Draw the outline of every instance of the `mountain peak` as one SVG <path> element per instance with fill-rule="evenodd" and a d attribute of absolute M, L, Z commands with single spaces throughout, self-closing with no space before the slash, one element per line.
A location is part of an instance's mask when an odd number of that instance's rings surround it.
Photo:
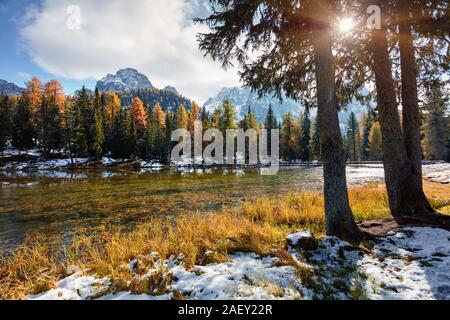
<path fill-rule="evenodd" d="M 26 89 L 21 88 L 13 83 L 10 83 L 4 80 L 0 79 L 0 95 L 12 96 L 19 95 Z"/>
<path fill-rule="evenodd" d="M 105 77 L 98 81 L 96 87 L 102 92 L 112 91 L 117 92 L 129 89 L 138 89 L 153 88 L 152 84 L 149 80 L 147 76 L 141 73 L 137 70 L 132 68 L 123 68 L 125 69 L 118 70 L 115 75 L 109 74 Z"/>

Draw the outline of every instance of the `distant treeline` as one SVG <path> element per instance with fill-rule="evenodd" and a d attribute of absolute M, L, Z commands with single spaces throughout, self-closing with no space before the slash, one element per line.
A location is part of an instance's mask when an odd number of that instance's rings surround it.
<path fill-rule="evenodd" d="M 171 140 L 172 131 L 176 129 L 186 129 L 193 132 L 195 121 L 201 120 L 204 132 L 210 128 L 217 128 L 223 132 L 230 129 L 280 130 L 280 156 L 285 161 L 307 161 L 320 160 L 319 128 L 317 119 L 312 119 L 308 110 L 295 117 L 289 112 L 278 123 L 271 106 L 264 122 L 258 122 L 250 106 L 244 119 L 238 121 L 232 104 L 228 101 L 211 113 L 201 108 L 195 103 L 173 94 L 162 95 L 160 90 L 138 90 L 121 93 L 90 93 L 84 88 L 73 97 L 67 97 L 60 82 L 53 80 L 43 85 L 39 79 L 33 78 L 27 85 L 26 91 L 20 96 L 9 97 L 0 95 L 0 151 L 4 151 L 11 141 L 11 147 L 18 150 L 41 149 L 46 157 L 55 152 L 63 152 L 74 160 L 80 157 L 89 157 L 98 159 L 106 155 L 119 159 L 132 159 L 137 158 L 168 163 L 171 151 L 174 144 Z M 359 119 L 352 111 L 348 120 L 347 131 L 344 136 L 347 158 L 352 161 L 382 160 L 382 138 L 376 112 L 372 110 L 366 110 Z M 441 91 L 431 93 L 424 108 L 423 145 L 425 160 L 449 160 L 449 119 L 446 113 L 446 102 Z"/>

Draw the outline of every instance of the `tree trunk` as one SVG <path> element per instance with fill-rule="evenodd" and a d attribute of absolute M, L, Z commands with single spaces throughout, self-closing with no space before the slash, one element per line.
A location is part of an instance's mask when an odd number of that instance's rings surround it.
<path fill-rule="evenodd" d="M 380 29 L 372 29 L 371 47 L 377 94 L 377 103 L 379 114 L 379 119 L 382 135 L 383 158 L 386 184 L 388 193 L 391 212 L 394 217 L 407 216 L 432 211 L 424 194 L 422 188 L 422 183 L 413 175 L 411 167 L 411 162 L 408 157 L 401 128 L 395 89 L 392 77 L 391 66 L 388 50 L 387 35 L 385 25 Z"/>
<path fill-rule="evenodd" d="M 324 169 L 324 187 L 325 209 L 327 224 L 327 235 L 334 236 L 349 240 L 359 240 L 361 236 L 360 232 L 354 221 L 352 211 L 350 207 L 349 202 L 346 179 L 346 164 L 344 147 L 339 124 L 336 92 L 335 73 L 333 62 L 331 33 L 328 12 L 323 12 L 323 6 L 317 6 L 316 14 L 322 14 L 317 18 L 321 20 L 326 18 L 326 22 L 318 22 L 317 30 L 312 36 L 312 40 L 314 49 L 318 103 L 318 115 L 320 130 L 321 153 Z"/>
<path fill-rule="evenodd" d="M 417 180 L 417 184 L 423 187 L 422 178 L 422 158 L 421 135 L 421 122 L 418 99 L 418 91 L 417 80 L 418 74 L 414 48 L 412 31 L 410 22 L 411 18 L 411 9 L 409 4 L 410 0 L 397 0 L 397 12 L 399 20 L 399 38 L 401 65 L 401 71 L 403 119 L 403 131 L 407 153 L 410 160 L 413 174 Z"/>

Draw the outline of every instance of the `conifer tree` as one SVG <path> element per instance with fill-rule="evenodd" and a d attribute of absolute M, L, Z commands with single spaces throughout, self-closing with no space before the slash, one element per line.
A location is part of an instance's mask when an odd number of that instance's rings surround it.
<path fill-rule="evenodd" d="M 359 125 L 358 121 L 354 112 L 351 112 L 348 122 L 347 129 L 347 143 L 348 157 L 350 161 L 356 161 L 360 160 L 360 132 Z"/>
<path fill-rule="evenodd" d="M 10 139 L 11 135 L 12 127 L 11 128 L 12 119 L 11 104 L 8 96 L 0 96 L 0 151 L 3 155 L 3 153 L 6 148 L 7 141 Z"/>
<path fill-rule="evenodd" d="M 26 95 L 21 95 L 23 96 L 19 99 L 13 122 L 12 128 L 13 132 L 12 137 L 12 146 L 18 150 L 21 151 L 30 149 L 34 147 L 34 143 L 32 138 L 34 135 L 34 130 L 32 120 L 32 116 L 30 108 L 30 104 Z"/>
<path fill-rule="evenodd" d="M 85 157 L 88 153 L 88 142 L 85 119 L 83 115 L 82 109 L 79 104 L 75 104 L 74 108 L 72 110 L 72 123 L 71 128 L 72 126 L 71 132 L 72 142 L 71 149 L 75 157 L 75 162 L 77 165 L 78 157 Z"/>
<path fill-rule="evenodd" d="M 369 111 L 368 113 L 363 113 L 361 118 L 361 122 L 363 125 L 362 131 L 361 154 L 361 159 L 364 161 L 369 161 L 370 159 L 370 143 L 369 139 L 371 130 L 374 122 L 373 116 L 373 112 Z"/>
<path fill-rule="evenodd" d="M 311 126 L 310 113 L 308 109 L 306 109 L 301 118 L 302 119 L 300 135 L 300 159 L 305 162 L 307 162 L 311 161 L 311 144 L 310 146 L 311 140 Z"/>
<path fill-rule="evenodd" d="M 448 152 L 447 146 L 449 133 L 448 120 L 447 111 L 448 113 L 448 97 L 444 96 L 441 84 L 435 84 L 429 88 L 424 108 L 426 111 L 425 120 L 423 128 L 424 136 L 423 146 L 425 158 L 428 160 L 445 160 L 447 156 Z"/>
<path fill-rule="evenodd" d="M 380 161 L 383 159 L 382 140 L 382 135 L 381 131 L 380 124 L 381 123 L 377 122 L 372 125 L 372 127 L 369 136 L 370 159 L 374 161 Z"/>
<path fill-rule="evenodd" d="M 105 137 L 104 133 L 103 114 L 103 109 L 101 96 L 97 88 L 95 92 L 94 103 L 94 117 L 93 136 L 91 148 L 93 154 L 98 161 L 103 154 L 104 150 Z"/>
<path fill-rule="evenodd" d="M 133 123 L 136 128 L 138 137 L 139 139 L 144 135 L 147 125 L 147 116 L 146 111 L 145 111 L 143 102 L 137 97 L 135 98 L 134 98 L 132 102 L 131 115 Z"/>
<path fill-rule="evenodd" d="M 297 127 L 293 117 L 290 111 L 284 116 L 281 128 L 280 145 L 280 150 L 282 158 L 288 161 L 296 160 L 295 159 L 298 152 L 298 145 L 297 141 L 298 141 L 296 133 L 297 131 Z"/>
<path fill-rule="evenodd" d="M 264 126 L 267 131 L 267 152 L 271 157 L 272 143 L 271 138 L 271 134 L 272 130 L 274 130 L 278 129 L 278 124 L 271 104 L 270 103 Z"/>
<path fill-rule="evenodd" d="M 114 119 L 113 130 L 113 137 L 111 145 L 111 150 L 113 158 L 118 159 L 124 159 L 129 158 L 133 151 L 133 146 L 130 142 L 130 134 L 132 130 L 129 112 L 122 108 Z"/>
<path fill-rule="evenodd" d="M 55 150 L 61 147 L 63 142 L 62 137 L 63 137 L 62 122 L 62 108 L 57 103 L 54 96 L 45 96 L 42 100 L 40 110 L 40 124 L 39 126 L 40 132 L 39 136 L 41 141 L 41 145 L 44 151 L 44 155 L 48 156 L 52 150 Z"/>
<path fill-rule="evenodd" d="M 320 136 L 320 125 L 318 119 L 318 117 L 316 117 L 314 122 L 312 138 L 311 142 L 313 158 L 318 161 L 322 160 L 321 159 L 321 155 Z"/>
<path fill-rule="evenodd" d="M 184 105 L 180 105 L 175 115 L 174 126 L 177 129 L 188 129 L 188 113 Z"/>

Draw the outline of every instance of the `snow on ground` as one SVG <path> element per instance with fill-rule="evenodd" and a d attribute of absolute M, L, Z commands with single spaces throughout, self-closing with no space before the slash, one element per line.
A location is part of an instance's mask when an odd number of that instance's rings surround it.
<path fill-rule="evenodd" d="M 282 266 L 278 264 L 279 259 L 274 257 L 261 257 L 252 253 L 239 253 L 230 256 L 229 262 L 197 266 L 188 270 L 183 266 L 182 260 L 173 258 L 164 262 L 159 261 L 145 276 L 149 276 L 163 269 L 166 275 L 172 275 L 172 282 L 167 288 L 167 293 L 157 296 L 146 294 L 134 295 L 130 292 L 110 293 L 99 298 L 105 300 L 163 300 L 171 299 L 174 292 L 182 293 L 186 298 L 194 300 L 221 299 L 239 300 L 244 299 L 415 299 L 450 299 L 450 232 L 439 229 L 414 227 L 402 229 L 386 238 L 377 239 L 371 252 L 358 250 L 347 243 L 336 238 L 328 237 L 321 241 L 317 250 L 309 252 L 302 252 L 290 247 L 289 252 L 298 263 L 314 273 L 309 282 L 303 283 L 296 268 L 292 266 Z M 40 295 L 28 297 L 32 299 L 85 299 L 98 298 L 99 294 L 107 289 L 109 280 L 76 274 L 59 282 L 56 288 Z M 296 238 L 299 234 L 290 236 Z"/>
<path fill-rule="evenodd" d="M 448 163 L 439 163 L 441 164 L 436 164 L 424 166 L 424 173 L 426 178 L 431 181 L 446 184 L 450 184 L 450 164 Z"/>

